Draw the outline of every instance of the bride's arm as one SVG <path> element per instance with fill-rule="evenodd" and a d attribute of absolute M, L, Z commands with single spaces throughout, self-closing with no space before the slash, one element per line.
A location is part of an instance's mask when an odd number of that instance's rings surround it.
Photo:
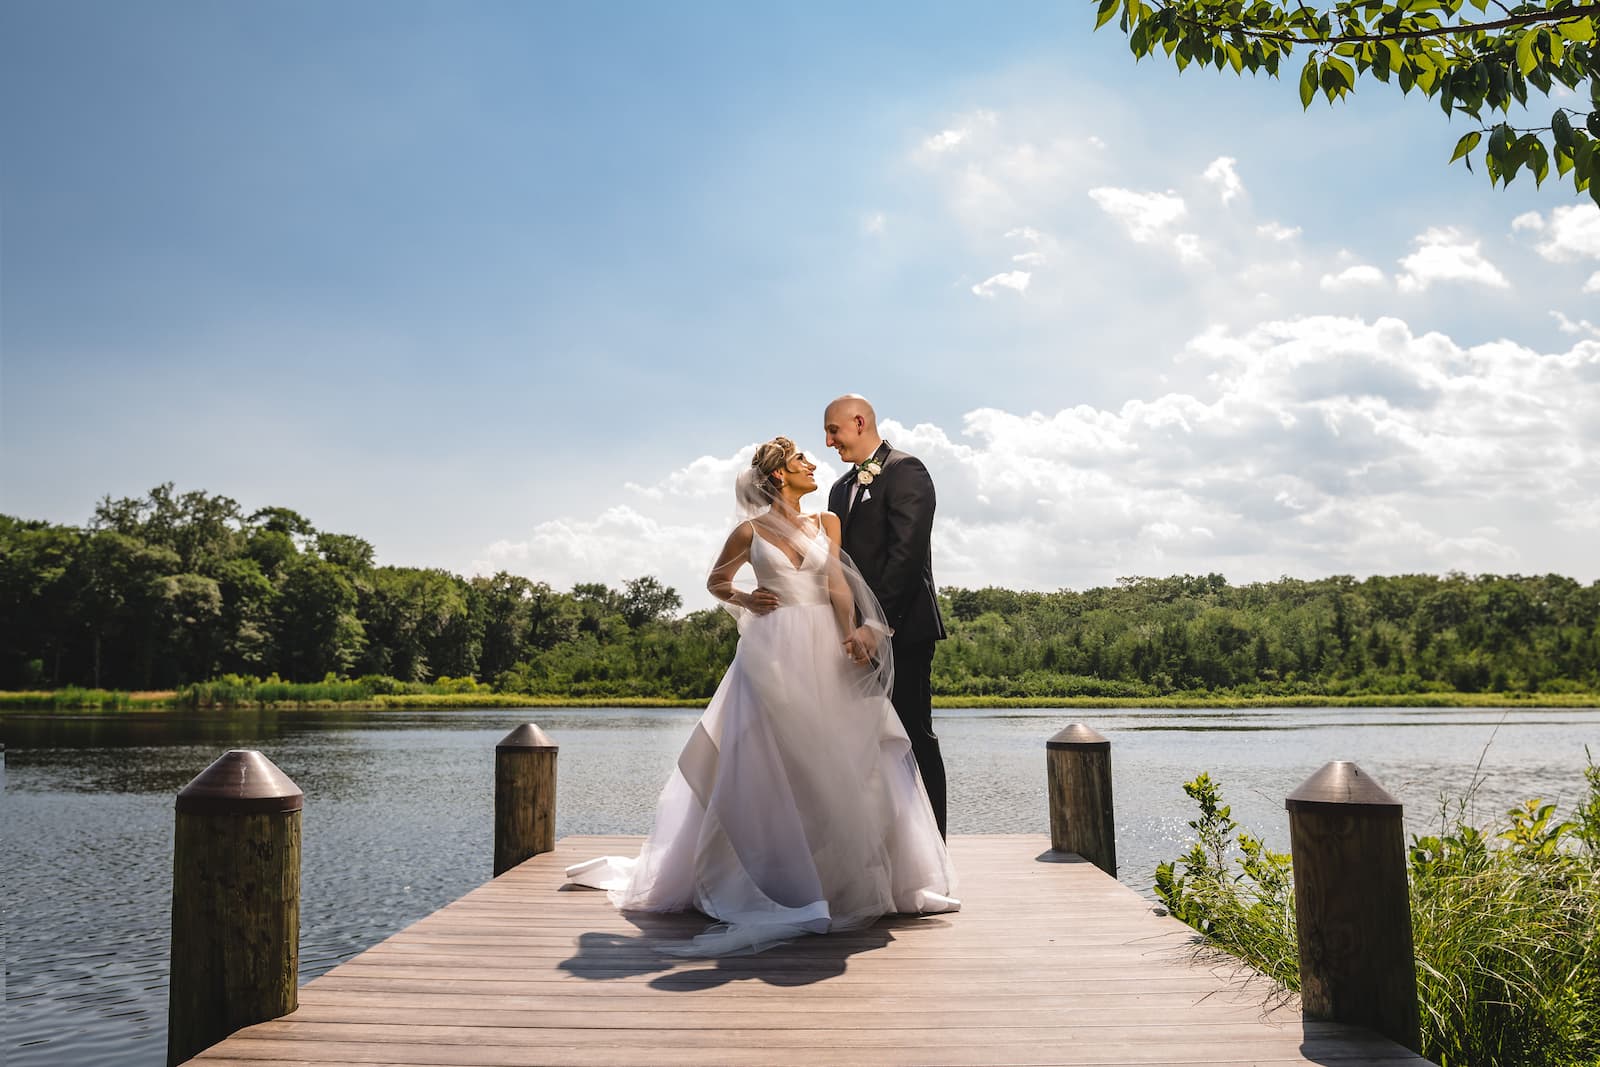
<path fill-rule="evenodd" d="M 848 640 L 856 626 L 854 597 L 848 583 L 844 578 L 840 556 L 841 527 L 839 517 L 831 512 L 823 512 L 820 516 L 822 527 L 828 538 L 830 556 L 827 574 L 830 600 L 839 630 L 841 640 Z"/>
<path fill-rule="evenodd" d="M 750 594 L 734 588 L 733 577 L 748 560 L 754 531 L 751 523 L 743 522 L 732 531 L 707 580 L 707 589 L 716 599 L 758 614 L 766 614 L 777 606 L 776 595 L 758 587 Z"/>
<path fill-rule="evenodd" d="M 841 529 L 839 516 L 826 511 L 820 516 L 823 528 L 828 537 L 830 555 L 828 575 L 830 599 L 846 654 L 859 665 L 869 666 L 879 650 L 879 635 L 872 626 L 858 622 L 854 592 L 844 573 L 844 564 L 840 557 Z"/>

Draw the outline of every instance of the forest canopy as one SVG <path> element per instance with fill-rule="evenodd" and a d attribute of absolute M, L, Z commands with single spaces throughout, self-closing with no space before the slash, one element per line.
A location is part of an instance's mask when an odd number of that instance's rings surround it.
<path fill-rule="evenodd" d="M 564 590 L 512 573 L 467 578 L 437 569 L 377 566 L 372 544 L 355 535 L 321 531 L 294 510 L 274 506 L 246 514 L 228 496 L 176 491 L 169 483 L 141 498 L 103 499 L 84 528 L 0 515 L 0 689 L 37 689 L 73 685 L 161 691 L 231 675 L 302 682 L 367 677 L 373 685 L 475 678 L 499 691 L 545 696 L 708 698 L 732 656 L 737 634 L 731 617 L 718 609 L 683 613 L 680 593 L 646 574 L 614 587 L 592 581 Z M 1420 575 L 1277 580 L 1236 586 L 1210 575 L 1124 578 L 1114 586 L 1050 592 L 949 588 L 940 595 L 951 638 L 940 643 L 934 666 L 934 692 L 948 696 L 1151 697 L 1188 693 L 1255 695 L 1350 695 L 1430 692 L 1600 692 L 1600 586 L 1560 576 Z"/>

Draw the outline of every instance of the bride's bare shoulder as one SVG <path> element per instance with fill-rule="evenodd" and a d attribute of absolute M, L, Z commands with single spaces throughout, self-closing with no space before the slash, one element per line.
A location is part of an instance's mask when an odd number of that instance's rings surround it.
<path fill-rule="evenodd" d="M 817 514 L 816 518 L 820 525 L 821 530 L 828 535 L 831 540 L 838 541 L 841 529 L 839 517 L 831 511 L 824 511 Z"/>

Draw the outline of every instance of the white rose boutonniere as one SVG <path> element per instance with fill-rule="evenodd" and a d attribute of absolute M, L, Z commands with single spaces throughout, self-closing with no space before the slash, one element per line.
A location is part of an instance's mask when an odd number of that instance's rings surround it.
<path fill-rule="evenodd" d="M 875 459 L 870 459 L 857 465 L 856 470 L 856 481 L 863 486 L 871 485 L 877 475 L 882 473 L 882 465 Z"/>

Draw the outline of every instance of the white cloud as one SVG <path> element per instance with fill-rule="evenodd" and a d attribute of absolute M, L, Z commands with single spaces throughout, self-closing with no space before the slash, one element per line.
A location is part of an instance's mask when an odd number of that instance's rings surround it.
<path fill-rule="evenodd" d="M 1300 227 L 1288 227 L 1274 221 L 1261 224 L 1256 227 L 1257 234 L 1275 241 L 1285 241 L 1297 236 L 1302 232 Z"/>
<path fill-rule="evenodd" d="M 995 126 L 998 116 L 993 111 L 977 109 L 958 119 L 954 125 L 924 139 L 921 146 L 924 152 L 936 155 L 948 153 L 970 143 L 976 133 Z"/>
<path fill-rule="evenodd" d="M 1216 159 L 1206 168 L 1202 175 L 1204 179 L 1217 187 L 1222 202 L 1227 205 L 1244 191 L 1243 184 L 1236 171 L 1236 159 L 1224 156 Z"/>
<path fill-rule="evenodd" d="M 1011 289 L 1019 293 L 1025 292 L 1028 288 L 1031 280 L 1031 272 L 1018 270 L 995 275 L 971 287 L 971 291 L 977 296 L 991 300 L 1001 288 Z"/>
<path fill-rule="evenodd" d="M 1600 339 L 1580 338 L 1565 352 L 1541 353 L 1506 340 L 1466 347 L 1439 333 L 1416 334 L 1401 320 L 1323 316 L 1265 322 L 1243 331 L 1215 328 L 1191 339 L 1182 358 L 1210 371 L 1193 389 L 1131 399 L 1112 409 L 1085 404 L 1044 413 L 975 408 L 956 429 L 884 420 L 884 437 L 924 459 L 938 482 L 941 509 L 935 531 L 935 574 L 946 585 L 1053 589 L 1108 584 L 1121 575 L 1221 572 L 1236 582 L 1299 575 L 1592 569 L 1592 532 L 1600 526 L 1600 426 L 1591 414 L 1600 404 Z M 544 522 L 527 537 L 489 546 L 479 569 L 506 567 L 559 586 L 655 573 L 682 592 L 691 608 L 709 605 L 700 584 L 725 530 L 723 503 L 750 446 L 727 457 L 702 456 L 593 518 Z"/>
<path fill-rule="evenodd" d="M 1483 256 L 1479 241 L 1467 239 L 1459 230 L 1452 228 L 1431 228 L 1414 239 L 1416 250 L 1398 262 L 1404 271 L 1397 276 L 1398 287 L 1403 292 L 1423 292 L 1434 284 L 1455 282 L 1486 285 L 1495 288 L 1508 288 L 1509 283 L 1503 274 Z"/>
<path fill-rule="evenodd" d="M 1600 293 L 1600 271 L 1597 271 L 1587 280 L 1582 289 L 1584 293 Z"/>
<path fill-rule="evenodd" d="M 1205 262 L 1206 258 L 1203 252 L 1200 239 L 1197 235 L 1190 233 L 1182 233 L 1174 236 L 1171 243 L 1180 260 L 1186 263 L 1196 264 Z"/>
<path fill-rule="evenodd" d="M 864 217 L 861 224 L 862 233 L 866 235 L 880 236 L 886 233 L 887 227 L 887 219 L 885 213 L 878 211 Z"/>
<path fill-rule="evenodd" d="M 1547 222 L 1538 212 L 1525 213 L 1514 219 L 1512 225 L 1514 230 L 1528 229 L 1543 235 L 1545 239 L 1535 246 L 1540 255 L 1553 262 L 1568 262 L 1585 258 L 1600 259 L 1600 207 L 1591 204 L 1554 207 Z"/>
<path fill-rule="evenodd" d="M 661 500 L 670 496 L 697 500 L 709 498 L 730 491 L 735 475 L 751 461 L 757 445 L 751 444 L 745 446 L 729 458 L 701 456 L 685 467 L 672 472 L 652 485 L 642 485 L 632 482 L 625 483 L 624 488 L 647 499 Z"/>
<path fill-rule="evenodd" d="M 1585 335 L 1600 337 L 1600 327 L 1585 319 L 1575 321 L 1558 310 L 1551 310 L 1550 315 L 1556 319 L 1558 328 L 1563 333 L 1573 335 Z"/>
<path fill-rule="evenodd" d="M 1386 281 L 1382 271 L 1370 265 L 1361 264 L 1349 267 L 1336 274 L 1324 274 L 1320 280 L 1320 288 L 1326 291 L 1341 291 L 1354 288 L 1381 285 Z"/>
<path fill-rule="evenodd" d="M 1144 192 L 1112 187 L 1098 187 L 1089 190 L 1088 194 L 1102 210 L 1124 225 L 1132 239 L 1141 243 L 1148 243 L 1164 235 L 1166 229 L 1188 213 L 1183 199 L 1170 191 L 1166 193 Z"/>
<path fill-rule="evenodd" d="M 708 606 L 702 588 L 719 544 L 727 532 L 710 515 L 699 525 L 681 525 L 664 522 L 627 506 L 614 506 L 592 520 L 562 518 L 538 524 L 528 537 L 517 541 L 503 540 L 492 543 L 472 566 L 477 573 L 486 574 L 504 570 L 544 581 L 561 590 L 583 581 L 601 581 L 615 585 L 645 574 L 655 574 L 676 587 L 693 606 Z"/>
<path fill-rule="evenodd" d="M 1201 239 L 1194 233 L 1170 233 L 1172 225 L 1187 215 L 1187 207 L 1183 198 L 1171 191 L 1165 193 L 1145 192 L 1113 187 L 1097 187 L 1089 190 L 1088 195 L 1102 210 L 1123 225 L 1131 239 L 1139 243 L 1163 245 L 1172 249 L 1182 263 L 1194 264 L 1206 262 Z"/>
<path fill-rule="evenodd" d="M 1051 115 L 1048 120 L 1026 111 L 1016 117 L 978 108 L 958 118 L 939 134 L 921 139 L 910 161 L 941 185 L 945 204 L 970 233 L 989 239 L 1058 204 L 1065 188 L 1089 181 L 1106 167 L 1106 153 L 1070 121 Z"/>

